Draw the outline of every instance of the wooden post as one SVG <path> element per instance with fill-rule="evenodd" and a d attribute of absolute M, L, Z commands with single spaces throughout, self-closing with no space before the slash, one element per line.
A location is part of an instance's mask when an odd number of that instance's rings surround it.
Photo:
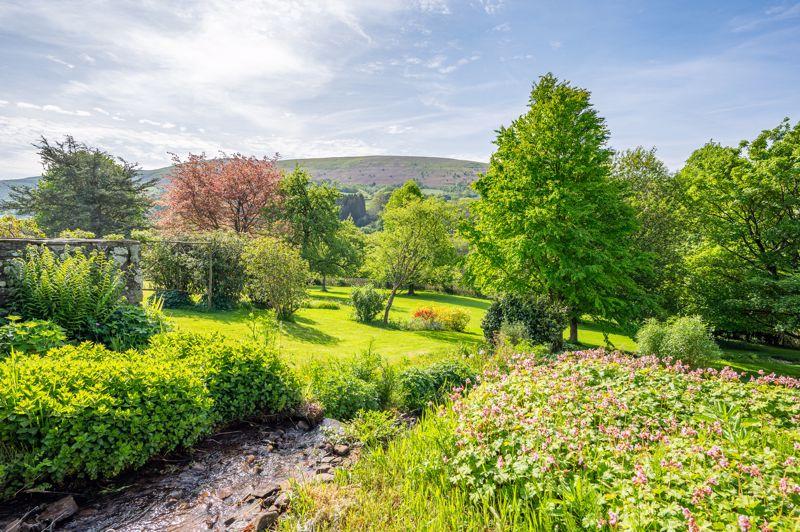
<path fill-rule="evenodd" d="M 213 307 L 213 251 L 209 246 L 209 267 L 208 276 L 207 299 L 207 308 L 210 312 Z"/>

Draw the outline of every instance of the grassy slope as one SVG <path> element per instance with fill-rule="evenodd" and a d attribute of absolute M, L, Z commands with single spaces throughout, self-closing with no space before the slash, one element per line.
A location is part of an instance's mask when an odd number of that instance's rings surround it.
<path fill-rule="evenodd" d="M 373 349 L 392 362 L 400 362 L 407 357 L 413 359 L 438 356 L 452 351 L 462 344 L 475 345 L 481 342 L 480 320 L 489 303 L 481 299 L 424 292 L 420 292 L 414 296 L 400 295 L 396 298 L 391 314 L 391 320 L 396 321 L 408 320 L 412 311 L 417 307 L 425 305 L 458 306 L 470 313 L 471 318 L 464 333 L 444 331 L 408 331 L 380 324 L 362 324 L 351 319 L 351 308 L 345 305 L 350 292 L 349 288 L 332 287 L 326 294 L 317 289 L 309 290 L 312 298 L 341 302 L 339 310 L 302 308 L 297 312 L 294 322 L 285 323 L 279 347 L 296 364 L 302 365 L 316 359 L 350 356 L 366 349 L 372 344 Z M 169 315 L 178 330 L 200 332 L 210 332 L 215 331 L 234 338 L 249 335 L 247 310 L 205 313 L 194 310 L 169 310 Z"/>
<path fill-rule="evenodd" d="M 373 349 L 393 362 L 418 361 L 438 357 L 453 351 L 460 345 L 477 345 L 483 340 L 479 323 L 490 302 L 481 299 L 426 292 L 421 292 L 414 296 L 398 295 L 390 317 L 395 322 L 408 320 L 412 311 L 419 306 L 428 305 L 458 306 L 469 312 L 471 319 L 464 333 L 441 331 L 408 331 L 379 324 L 362 324 L 351 319 L 350 308 L 345 305 L 350 288 L 332 287 L 327 294 L 315 289 L 309 290 L 312 298 L 341 302 L 339 310 L 313 309 L 304 308 L 299 310 L 293 323 L 286 323 L 280 342 L 281 351 L 287 354 L 290 360 L 299 365 L 325 358 L 350 356 L 366 349 L 372 344 Z M 727 365 L 741 371 L 764 371 L 800 377 L 800 351 L 766 346 L 728 342 L 723 344 L 724 355 L 715 365 L 720 368 Z M 233 338 L 244 337 L 250 334 L 248 326 L 248 311 L 242 310 L 209 313 L 195 310 L 170 310 L 169 314 L 178 330 L 200 332 L 218 332 Z M 602 327 L 585 322 L 579 329 L 579 340 L 582 346 L 597 347 L 606 346 Z M 609 331 L 609 339 L 614 348 L 631 352 L 637 349 L 635 340 L 617 331 Z"/>

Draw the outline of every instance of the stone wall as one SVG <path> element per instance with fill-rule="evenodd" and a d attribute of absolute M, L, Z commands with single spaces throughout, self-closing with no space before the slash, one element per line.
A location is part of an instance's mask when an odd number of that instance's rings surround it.
<path fill-rule="evenodd" d="M 131 240 L 70 239 L 0 239 L 0 312 L 4 312 L 7 306 L 12 260 L 23 256 L 25 248 L 29 245 L 45 246 L 57 253 L 63 252 L 66 246 L 83 248 L 89 250 L 97 249 L 101 250 L 113 258 L 121 267 L 125 274 L 126 284 L 125 295 L 129 302 L 137 304 L 142 301 L 143 278 L 140 263 L 140 242 Z"/>

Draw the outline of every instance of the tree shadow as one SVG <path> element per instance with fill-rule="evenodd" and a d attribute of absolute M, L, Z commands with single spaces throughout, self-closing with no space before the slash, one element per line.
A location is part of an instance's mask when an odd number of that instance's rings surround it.
<path fill-rule="evenodd" d="M 313 320 L 305 317 L 295 316 L 293 321 L 282 321 L 282 330 L 286 335 L 298 340 L 321 345 L 333 345 L 339 343 L 339 339 L 319 330 L 311 325 L 317 323 Z"/>
<path fill-rule="evenodd" d="M 418 331 L 413 331 L 416 335 L 453 344 L 463 344 L 476 345 L 481 343 L 483 339 L 482 336 L 472 333 L 465 332 L 445 331 L 422 330 Z"/>

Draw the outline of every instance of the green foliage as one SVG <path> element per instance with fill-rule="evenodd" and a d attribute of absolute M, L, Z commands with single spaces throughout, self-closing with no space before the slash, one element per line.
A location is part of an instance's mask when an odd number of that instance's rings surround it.
<path fill-rule="evenodd" d="M 528 111 L 499 132 L 489 170 L 473 184 L 480 198 L 469 206 L 470 218 L 464 233 L 473 247 L 469 261 L 471 274 L 480 288 L 503 293 L 546 294 L 569 310 L 572 319 L 578 319 L 585 314 L 602 316 L 623 323 L 635 321 L 645 295 L 634 280 L 637 272 L 648 267 L 648 257 L 637 252 L 631 242 L 636 230 L 636 216 L 626 198 L 630 191 L 624 182 L 609 177 L 612 152 L 607 145 L 609 134 L 605 122 L 592 107 L 589 92 L 562 82 L 549 74 L 540 78 L 533 88 Z"/>
<path fill-rule="evenodd" d="M 245 291 L 250 300 L 256 305 L 275 310 L 278 319 L 287 320 L 302 304 L 306 298 L 306 287 L 310 278 L 308 264 L 290 244 L 271 237 L 262 237 L 248 243 L 244 251 L 243 258 L 246 275 Z"/>
<path fill-rule="evenodd" d="M 546 344 L 556 349 L 561 345 L 563 332 L 568 322 L 566 309 L 541 297 L 526 297 L 511 295 L 507 295 L 493 302 L 489 308 L 481 324 L 486 340 L 490 342 L 495 342 L 496 336 L 507 323 L 507 334 L 512 332 L 511 328 L 524 329 L 523 338 L 532 344 Z"/>
<path fill-rule="evenodd" d="M 167 331 L 169 327 L 166 318 L 163 313 L 161 301 L 157 299 L 150 299 L 144 307 L 136 305 L 124 304 L 117 308 L 108 318 L 101 322 L 94 323 L 90 329 L 93 340 L 101 343 L 116 351 L 122 351 L 139 348 L 146 346 L 152 336 Z"/>
<path fill-rule="evenodd" d="M 463 332 L 469 322 L 470 318 L 469 314 L 464 310 L 453 307 L 425 306 L 416 309 L 412 313 L 412 319 L 409 325 L 412 330 L 449 330 L 459 332 Z"/>
<path fill-rule="evenodd" d="M 475 381 L 476 375 L 468 365 L 459 360 L 450 360 L 436 363 L 424 368 L 412 367 L 402 372 L 398 378 L 399 402 L 401 407 L 410 412 L 422 412 L 427 406 L 441 402 L 451 392 L 454 387 L 463 387 Z"/>
<path fill-rule="evenodd" d="M 94 325 L 104 323 L 123 303 L 124 280 L 122 272 L 114 260 L 97 250 L 86 253 L 79 249 L 66 248 L 59 257 L 46 247 L 29 246 L 25 251 L 24 259 L 14 260 L 14 269 L 11 278 L 11 294 L 16 311 L 25 320 L 49 320 L 63 327 L 70 339 L 91 339 Z"/>
<path fill-rule="evenodd" d="M 397 415 L 390 411 L 378 411 L 360 410 L 352 420 L 344 424 L 344 436 L 348 439 L 360 443 L 367 449 L 383 447 L 400 434 L 403 428 Z"/>
<path fill-rule="evenodd" d="M 695 232 L 687 262 L 689 281 L 685 295 L 687 311 L 701 315 L 719 331 L 743 334 L 775 340 L 785 338 L 800 339 L 800 241 L 800 196 L 797 192 L 800 185 L 800 123 L 793 126 L 786 120 L 776 128 L 764 131 L 753 141 L 744 141 L 737 147 L 726 147 L 711 142 L 692 154 L 678 176 L 684 191 L 684 204 L 689 221 Z"/>
<path fill-rule="evenodd" d="M 188 292 L 181 290 L 171 290 L 157 289 L 148 297 L 148 301 L 160 301 L 164 309 L 165 308 L 184 308 L 193 306 L 194 302 Z"/>
<path fill-rule="evenodd" d="M 77 228 L 75 229 L 65 229 L 59 232 L 57 236 L 58 238 L 73 239 L 93 239 L 97 238 L 96 234 L 93 232 Z"/>
<path fill-rule="evenodd" d="M 700 316 L 672 317 L 664 323 L 654 319 L 648 320 L 638 331 L 636 337 L 640 353 L 647 355 L 652 355 L 673 360 L 679 360 L 697 367 L 708 365 L 718 359 L 723 354 L 713 338 L 712 331 Z"/>
<path fill-rule="evenodd" d="M 295 405 L 300 400 L 299 386 L 291 370 L 281 362 L 273 352 L 246 342 L 230 343 L 217 336 L 169 334 L 157 337 L 152 347 L 140 353 L 117 353 L 93 344 L 63 347 L 49 352 L 47 356 L 11 357 L 0 363 L 0 448 L 4 449 L 5 459 L 0 468 L 1 496 L 11 496 L 20 489 L 53 487 L 72 480 L 112 478 L 123 470 L 141 466 L 152 456 L 190 445 L 217 425 L 244 418 L 258 412 L 278 413 Z"/>
<path fill-rule="evenodd" d="M 125 236 L 123 234 L 119 233 L 109 233 L 111 234 L 106 234 L 102 236 L 102 239 L 107 240 L 117 241 L 118 240 L 125 240 Z"/>
<path fill-rule="evenodd" d="M 12 215 L 4 215 L 0 217 L 0 238 L 44 238 L 45 234 L 38 226 L 35 220 L 30 218 L 18 218 Z"/>
<path fill-rule="evenodd" d="M 364 323 L 368 323 L 374 320 L 383 308 L 385 298 L 372 284 L 366 285 L 354 288 L 350 295 L 350 303 L 354 310 L 354 316 L 357 321 Z"/>
<path fill-rule="evenodd" d="M 203 243 L 192 248 L 195 263 L 203 266 L 194 269 L 191 286 L 193 293 L 203 294 L 203 301 L 207 302 L 208 276 L 209 261 L 213 270 L 212 293 L 212 307 L 219 309 L 229 309 L 237 306 L 244 290 L 246 279 L 243 255 L 246 243 L 246 238 L 240 234 L 233 231 L 213 231 L 195 235 L 195 239 Z"/>
<path fill-rule="evenodd" d="M 413 180 L 408 180 L 401 186 L 393 191 L 389 197 L 388 201 L 385 206 L 386 209 L 390 209 L 399 207 L 403 207 L 409 204 L 410 202 L 425 199 L 418 183 Z"/>
<path fill-rule="evenodd" d="M 53 322 L 42 320 L 20 321 L 19 316 L 7 316 L 8 323 L 0 327 L 0 360 L 13 351 L 24 353 L 42 353 L 65 344 L 67 339 L 63 328 Z"/>
<path fill-rule="evenodd" d="M 44 168 L 43 176 L 34 187 L 11 186 L 10 198 L 2 203 L 1 208 L 25 215 L 31 215 L 44 232 L 51 235 L 78 226 L 97 235 L 113 233 L 129 234 L 131 230 L 148 226 L 147 214 L 154 203 L 149 193 L 157 183 L 157 179 L 141 179 L 138 166 L 126 162 L 98 149 L 76 142 L 70 135 L 61 142 L 50 143 L 44 136 L 36 146 Z"/>

